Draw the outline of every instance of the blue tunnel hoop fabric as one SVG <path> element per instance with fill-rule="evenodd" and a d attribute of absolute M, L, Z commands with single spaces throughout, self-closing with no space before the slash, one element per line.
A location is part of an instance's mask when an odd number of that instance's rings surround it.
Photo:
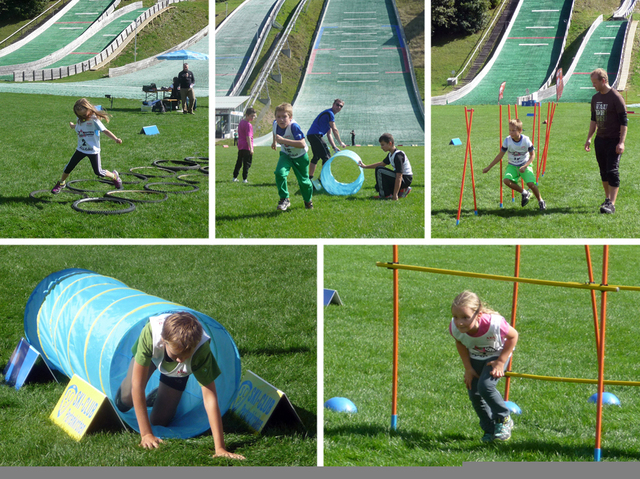
<path fill-rule="evenodd" d="M 113 404 L 118 389 L 125 376 L 132 356 L 131 349 L 149 318 L 160 314 L 186 311 L 194 315 L 201 323 L 205 332 L 211 337 L 210 347 L 222 373 L 215 381 L 221 415 L 225 413 L 233 403 L 239 387 L 241 374 L 240 357 L 235 343 L 224 327 L 208 316 L 192 309 L 128 287 L 118 280 L 88 270 L 72 268 L 53 273 L 40 282 L 31 294 L 25 309 L 24 325 L 26 339 L 42 356 L 49 367 L 71 377 L 76 374 L 107 396 Z M 194 376 L 190 374 L 187 385 L 173 420 L 168 427 L 153 426 L 154 435 L 164 438 L 191 438 L 209 430 L 209 421 L 203 404 L 201 388 Z M 139 432 L 134 408 L 123 414 L 114 407 L 125 423 Z M 159 374 L 156 370 L 149 380 L 146 390 L 147 394 L 159 385 Z"/>
<path fill-rule="evenodd" d="M 360 168 L 360 176 L 353 182 L 348 184 L 339 182 L 335 179 L 331 171 L 331 164 L 334 159 L 338 157 L 346 157 L 351 159 L 357 164 L 361 161 L 360 157 L 354 152 L 349 150 L 341 150 L 333 155 L 323 166 L 321 172 L 321 182 L 323 187 L 329 194 L 342 196 L 351 195 L 357 193 L 363 185 L 364 179 L 364 172 L 362 168 Z"/>

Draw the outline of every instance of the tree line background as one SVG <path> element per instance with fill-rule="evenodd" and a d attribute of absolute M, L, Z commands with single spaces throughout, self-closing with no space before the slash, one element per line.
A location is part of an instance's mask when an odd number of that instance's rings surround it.
<path fill-rule="evenodd" d="M 495 8 L 498 4 L 500 0 L 431 0 L 432 28 L 431 34 L 432 38 L 440 35 L 457 34 L 455 33 L 468 34 L 475 33 L 482 29 L 488 20 L 489 16 L 488 10 Z"/>
<path fill-rule="evenodd" d="M 0 23 L 5 23 L 10 20 L 24 20 L 33 18 L 44 11 L 50 4 L 51 0 L 0 0 Z"/>

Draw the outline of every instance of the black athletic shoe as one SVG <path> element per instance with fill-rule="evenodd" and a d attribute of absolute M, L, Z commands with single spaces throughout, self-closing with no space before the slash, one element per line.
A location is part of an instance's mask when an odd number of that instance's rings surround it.
<path fill-rule="evenodd" d="M 615 212 L 615 207 L 608 198 L 607 198 L 604 203 L 600 206 L 600 213 L 606 214 L 610 214 Z"/>
<path fill-rule="evenodd" d="M 600 209 L 600 212 L 604 214 L 611 214 L 615 213 L 615 206 L 609 201 L 603 205 Z"/>
<path fill-rule="evenodd" d="M 524 190 L 522 194 L 521 206 L 524 207 L 527 205 L 532 195 L 532 193 L 526 190 Z"/>

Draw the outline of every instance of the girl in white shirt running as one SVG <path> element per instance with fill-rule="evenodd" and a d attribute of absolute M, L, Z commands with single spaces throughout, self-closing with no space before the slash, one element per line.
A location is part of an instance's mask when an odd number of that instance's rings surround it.
<path fill-rule="evenodd" d="M 66 179 L 80 161 L 87 156 L 90 160 L 95 174 L 99 177 L 106 177 L 110 178 L 118 189 L 122 189 L 122 181 L 117 171 L 111 172 L 102 168 L 100 156 L 100 132 L 102 132 L 118 144 L 122 144 L 122 140 L 118 138 L 105 127 L 100 120 L 105 120 L 109 123 L 109 116 L 102 111 L 98 110 L 87 99 L 83 98 L 76 102 L 73 109 L 78 119 L 78 123 L 69 122 L 70 128 L 75 130 L 78 136 L 78 143 L 76 151 L 64 169 L 63 173 L 60 180 L 51 191 L 54 194 L 58 194 L 62 189 L 66 187 Z"/>

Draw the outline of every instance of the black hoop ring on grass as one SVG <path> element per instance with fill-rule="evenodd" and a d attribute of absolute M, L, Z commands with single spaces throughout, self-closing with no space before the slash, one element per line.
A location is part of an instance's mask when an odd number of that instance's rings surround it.
<path fill-rule="evenodd" d="M 72 204 L 72 208 L 77 211 L 89 214 L 122 214 L 134 211 L 136 207 L 134 203 L 128 200 L 119 198 L 101 197 L 93 197 L 89 198 L 84 198 L 76 201 Z M 126 206 L 122 209 L 116 210 L 96 210 L 82 209 L 79 205 L 89 202 L 105 202 L 103 201 L 118 203 Z"/>
<path fill-rule="evenodd" d="M 193 193 L 199 190 L 199 187 L 192 184 L 184 183 L 177 183 L 159 182 L 154 183 L 148 183 L 144 185 L 144 188 L 151 191 L 166 193 L 181 194 Z M 154 185 L 168 185 L 183 186 L 187 186 L 192 188 L 191 190 L 177 191 L 172 191 L 158 190 L 149 187 Z"/>
<path fill-rule="evenodd" d="M 132 167 L 129 171 L 134 174 L 140 174 L 148 178 L 170 178 L 175 176 L 176 172 L 165 168 L 153 166 L 140 166 L 138 167 Z M 169 174 L 156 174 L 160 172 L 167 173 Z M 133 171 L 138 170 L 140 171 Z"/>
<path fill-rule="evenodd" d="M 203 180 L 203 176 L 201 174 L 197 173 L 185 173 L 187 174 L 183 174 L 176 176 L 179 180 L 187 183 L 198 184 Z"/>
<path fill-rule="evenodd" d="M 206 166 L 202 167 L 198 170 L 204 174 L 208 175 L 209 173 L 209 166 Z"/>
<path fill-rule="evenodd" d="M 200 168 L 199 164 L 189 160 L 155 160 L 152 164 L 157 167 L 163 168 L 175 171 L 196 170 Z M 172 164 L 170 165 L 166 163 Z"/>
<path fill-rule="evenodd" d="M 164 201 L 168 199 L 168 194 L 164 192 L 148 190 L 113 190 L 105 193 L 105 197 L 124 199 L 131 202 L 138 203 L 158 203 Z M 121 198 L 116 195 L 119 193 L 140 193 L 152 195 L 162 195 L 162 198 L 153 200 L 152 199 L 148 200 L 127 198 Z"/>
<path fill-rule="evenodd" d="M 138 181 L 125 181 L 123 178 L 121 183 L 126 184 L 130 184 L 134 185 L 136 184 L 140 184 L 143 182 L 148 180 L 147 176 L 146 176 L 142 174 L 129 172 L 130 173 L 124 172 L 120 173 L 119 172 L 120 177 L 127 176 L 133 176 L 133 177 L 138 179 Z"/>
<path fill-rule="evenodd" d="M 105 190 L 100 190 L 82 189 L 70 185 L 75 183 L 91 181 L 95 181 L 106 184 L 113 185 L 113 181 L 99 178 L 97 179 L 79 179 L 66 182 L 66 188 L 72 191 L 79 193 L 103 193 Z"/>
<path fill-rule="evenodd" d="M 185 157 L 184 160 L 186 161 L 190 161 L 194 163 L 199 163 L 197 164 L 204 165 L 202 164 L 208 165 L 209 163 L 209 158 L 207 157 Z"/>
<path fill-rule="evenodd" d="M 52 202 L 54 201 L 54 197 L 50 198 L 43 198 L 35 196 L 39 193 L 49 193 L 53 195 L 49 189 L 45 189 L 41 190 L 38 190 L 30 192 L 29 196 L 34 199 L 39 201 Z M 63 188 L 62 193 L 73 195 L 77 197 L 79 194 L 82 198 L 86 198 L 88 196 L 83 193 L 72 191 L 68 191 Z M 70 197 L 68 201 L 75 201 L 75 198 Z"/>

